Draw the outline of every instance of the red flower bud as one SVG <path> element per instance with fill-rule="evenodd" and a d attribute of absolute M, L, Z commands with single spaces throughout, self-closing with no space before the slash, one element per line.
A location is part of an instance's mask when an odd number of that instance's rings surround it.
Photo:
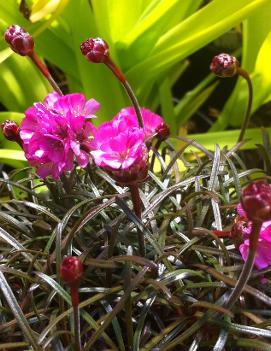
<path fill-rule="evenodd" d="M 79 284 L 80 281 L 83 273 L 83 265 L 81 261 L 81 260 L 76 257 L 72 256 L 68 256 L 63 259 L 60 270 L 60 274 L 62 279 L 67 283 L 71 285 L 75 285 Z"/>
<path fill-rule="evenodd" d="M 108 45 L 103 39 L 99 38 L 90 38 L 85 41 L 80 46 L 82 54 L 90 61 L 94 63 L 102 63 L 106 62 L 109 58 L 109 47 Z"/>
<path fill-rule="evenodd" d="M 246 213 L 248 218 L 253 221 L 257 221 L 262 222 L 269 220 L 271 220 L 271 186 L 265 181 L 256 181 L 258 182 L 253 182 L 243 189 L 241 197 L 241 202 L 242 206 Z"/>
<path fill-rule="evenodd" d="M 157 134 L 157 139 L 161 141 L 165 140 L 169 137 L 170 133 L 170 130 L 167 124 L 165 123 L 161 123 L 156 130 Z"/>
<path fill-rule="evenodd" d="M 25 56 L 31 54 L 33 51 L 34 45 L 34 41 L 32 36 L 21 27 L 17 25 L 11 25 L 6 31 L 4 35 L 4 37 L 6 41 L 9 45 L 13 51 L 20 55 Z"/>
<path fill-rule="evenodd" d="M 235 75 L 239 66 L 239 62 L 238 61 L 235 57 L 225 53 L 221 53 L 213 58 L 210 66 L 210 70 L 216 75 L 220 77 L 231 77 Z"/>
<path fill-rule="evenodd" d="M 10 141 L 14 141 L 19 143 L 20 144 L 21 144 L 21 140 L 19 132 L 20 132 L 20 129 L 16 122 L 15 122 L 11 120 L 7 120 L 1 124 L 1 127 L 5 138 Z"/>

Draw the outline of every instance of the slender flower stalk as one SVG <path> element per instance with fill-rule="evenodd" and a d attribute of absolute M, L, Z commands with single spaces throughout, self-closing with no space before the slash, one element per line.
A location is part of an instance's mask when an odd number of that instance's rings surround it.
<path fill-rule="evenodd" d="M 144 132 L 141 128 L 130 126 L 125 118 L 116 118 L 111 121 L 102 124 L 93 133 L 94 137 L 90 145 L 92 149 L 91 154 L 96 165 L 105 170 L 119 185 L 129 187 L 133 204 L 135 214 L 141 219 L 142 207 L 139 191 L 139 185 L 147 179 L 148 171 L 148 149 L 144 142 L 145 136 Z M 143 257 L 145 254 L 145 249 L 143 233 L 138 228 L 138 238 L 139 252 Z"/>
<path fill-rule="evenodd" d="M 125 303 L 125 311 L 127 330 L 127 350 L 130 351 L 133 349 L 133 334 L 134 336 L 132 317 L 132 300 L 131 293 L 129 293 L 129 297 L 127 299 Z M 131 285 L 132 281 L 132 278 L 131 263 L 127 261 L 125 269 L 124 286 L 125 292 L 128 290 Z M 133 251 L 131 246 L 128 246 L 127 255 L 129 256 L 133 255 Z"/>
<path fill-rule="evenodd" d="M 135 109 L 138 120 L 138 123 L 141 128 L 144 128 L 144 124 L 139 104 L 137 99 L 134 93 L 125 76 L 122 72 L 111 59 L 109 53 L 109 47 L 107 43 L 103 39 L 99 38 L 90 38 L 81 44 L 81 51 L 84 56 L 91 62 L 96 63 L 104 63 L 113 73 L 122 84 L 133 105 Z"/>
<path fill-rule="evenodd" d="M 134 93 L 130 85 L 126 79 L 123 83 L 122 81 L 123 86 L 125 89 L 135 109 L 138 120 L 138 123 L 140 127 L 144 129 L 144 124 L 139 104 L 135 94 Z"/>
<path fill-rule="evenodd" d="M 81 351 L 80 323 L 79 299 L 78 289 L 79 287 L 83 272 L 83 265 L 81 261 L 76 257 L 70 256 L 63 259 L 61 266 L 60 273 L 61 277 L 70 287 L 71 298 L 73 309 L 74 323 L 74 327 L 75 349 L 77 351 Z"/>
<path fill-rule="evenodd" d="M 72 302 L 73 309 L 74 323 L 74 332 L 75 346 L 75 350 L 77 351 L 81 351 L 81 345 L 80 326 L 80 320 L 79 301 L 78 286 L 74 286 L 72 285 L 70 289 Z"/>
<path fill-rule="evenodd" d="M 237 74 L 241 76 L 246 80 L 248 87 L 249 95 L 248 99 L 248 103 L 246 111 L 245 117 L 242 124 L 240 133 L 238 138 L 238 142 L 241 142 L 244 138 L 245 132 L 248 126 L 250 118 L 251 112 L 252 103 L 253 99 L 253 91 L 252 82 L 250 77 L 248 73 L 243 69 L 239 67 L 237 71 Z"/>
<path fill-rule="evenodd" d="M 46 66 L 41 60 L 36 53 L 34 49 L 34 42 L 33 38 L 26 30 L 21 27 L 17 25 L 12 25 L 8 27 L 4 35 L 5 40 L 13 51 L 22 56 L 28 56 L 37 67 L 39 70 L 48 81 L 52 87 L 58 94 L 62 95 L 62 92 L 58 85 L 53 78 L 48 70 Z"/>
<path fill-rule="evenodd" d="M 246 80 L 248 87 L 249 96 L 248 97 L 248 103 L 244 119 L 242 124 L 240 133 L 238 138 L 238 142 L 240 142 L 244 139 L 245 132 L 248 126 L 250 117 L 253 98 L 253 89 L 251 80 L 249 74 L 243 69 L 239 67 L 239 62 L 235 57 L 228 54 L 223 53 L 214 57 L 210 66 L 210 70 L 219 77 L 223 78 L 228 77 L 232 77 L 236 75 L 242 76 Z"/>
<path fill-rule="evenodd" d="M 248 256 L 238 280 L 236 285 L 224 306 L 225 308 L 230 309 L 231 309 L 242 293 L 244 288 L 248 281 L 251 275 L 255 260 L 255 256 L 257 248 L 258 241 L 262 224 L 262 222 L 256 222 L 256 221 L 252 223 L 252 229 L 249 240 L 249 251 Z"/>
<path fill-rule="evenodd" d="M 139 192 L 139 188 L 138 183 L 136 183 L 128 186 L 130 190 L 133 204 L 134 211 L 137 217 L 141 220 L 142 218 L 142 204 Z M 139 248 L 139 252 L 142 257 L 145 257 L 146 252 L 145 251 L 145 246 L 144 235 L 141 230 L 137 229 L 138 240 Z"/>
<path fill-rule="evenodd" d="M 28 56 L 47 80 L 52 87 L 59 95 L 63 95 L 63 94 L 60 88 L 56 82 L 53 78 L 46 66 L 41 60 L 35 52 L 36 51 L 32 51 Z"/>

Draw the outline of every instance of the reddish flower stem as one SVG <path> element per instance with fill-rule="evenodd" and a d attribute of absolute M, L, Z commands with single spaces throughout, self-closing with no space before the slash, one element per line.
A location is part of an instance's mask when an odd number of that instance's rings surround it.
<path fill-rule="evenodd" d="M 122 84 L 134 107 L 137 116 L 138 122 L 140 128 L 144 128 L 144 124 L 139 104 L 137 99 L 132 89 L 121 70 L 117 67 L 111 59 L 109 56 L 105 62 L 104 62 L 106 65 L 113 73 Z"/>
<path fill-rule="evenodd" d="M 124 84 L 126 82 L 126 78 L 122 72 L 114 63 L 109 56 L 105 62 L 104 62 L 106 65 L 113 73 L 122 84 Z"/>
<path fill-rule="evenodd" d="M 251 113 L 251 110 L 253 98 L 253 89 L 251 80 L 249 75 L 246 71 L 241 68 L 238 68 L 237 70 L 237 74 L 241 76 L 246 80 L 248 87 L 249 95 L 248 99 L 248 103 L 246 112 L 241 129 L 240 136 L 239 134 L 238 142 L 240 142 L 243 140 L 245 133 L 246 130 L 248 126 Z"/>
<path fill-rule="evenodd" d="M 79 302 L 78 285 L 76 284 L 70 286 L 71 296 L 72 304 L 73 308 L 74 324 L 74 331 L 75 347 L 75 351 L 81 351 L 81 346 L 80 327 L 80 319 Z"/>
<path fill-rule="evenodd" d="M 142 218 L 142 206 L 140 197 L 138 184 L 131 184 L 133 185 L 129 185 L 129 187 L 131 194 L 132 201 L 133 203 L 134 211 L 137 217 L 141 220 Z M 144 235 L 137 227 L 138 242 L 139 248 L 139 252 L 142 257 L 146 256 L 145 255 L 145 248 Z"/>
<path fill-rule="evenodd" d="M 236 285 L 233 290 L 227 302 L 222 306 L 228 309 L 231 309 L 235 303 L 242 293 L 243 290 L 250 277 L 253 268 L 257 246 L 258 241 L 261 228 L 262 224 L 262 222 L 254 222 L 256 221 L 252 222 L 252 228 L 251 233 L 249 237 L 249 252 L 248 257 L 243 267 L 243 268 Z"/>
<path fill-rule="evenodd" d="M 58 94 L 63 95 L 63 94 L 57 83 L 55 81 L 51 75 L 49 71 L 45 65 L 40 59 L 34 51 L 32 51 L 32 53 L 28 55 L 32 61 L 37 67 L 39 70 L 48 81 L 52 87 Z"/>
<path fill-rule="evenodd" d="M 229 237 L 231 237 L 231 231 L 227 231 L 213 230 L 213 233 L 218 237 L 224 238 Z"/>

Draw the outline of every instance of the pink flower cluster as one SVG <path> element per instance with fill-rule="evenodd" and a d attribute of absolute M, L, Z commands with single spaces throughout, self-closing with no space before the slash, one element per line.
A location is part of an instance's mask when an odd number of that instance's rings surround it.
<path fill-rule="evenodd" d="M 27 159 L 31 165 L 37 168 L 37 173 L 41 178 L 45 178 L 50 174 L 56 180 L 64 171 L 72 171 L 75 159 L 81 167 L 86 167 L 89 161 L 90 143 L 90 138 L 95 127 L 86 119 L 94 117 L 94 113 L 99 109 L 99 103 L 93 99 L 86 101 L 84 95 L 78 93 L 61 96 L 55 92 L 48 95 L 45 99 L 43 103 L 36 103 L 25 112 L 25 117 L 22 122 L 20 132 L 23 147 Z"/>
<path fill-rule="evenodd" d="M 141 112 L 144 124 L 144 131 L 146 139 L 151 139 L 151 137 L 156 136 L 162 140 L 166 139 L 169 135 L 169 129 L 167 125 L 164 121 L 162 117 L 145 108 L 141 108 Z M 122 109 L 113 119 L 116 120 L 125 121 L 128 128 L 134 127 L 138 127 L 138 121 L 136 115 L 135 109 L 132 107 L 128 107 Z"/>
<path fill-rule="evenodd" d="M 143 130 L 137 127 L 130 127 L 125 120 L 119 119 L 113 119 L 112 121 L 103 123 L 94 133 L 94 138 L 91 144 L 92 149 L 91 154 L 97 166 L 104 168 L 114 179 L 120 183 L 124 184 L 143 181 L 147 175 L 148 150 L 144 142 L 145 136 Z"/>
<path fill-rule="evenodd" d="M 153 136 L 158 135 L 163 141 L 169 134 L 169 130 L 162 117 L 143 107 L 141 111 L 144 124 L 144 130 L 139 127 L 137 117 L 133 107 L 128 107 L 123 109 L 109 122 L 103 123 L 94 133 L 94 138 L 91 144 L 92 149 L 91 153 L 95 162 L 98 166 L 103 168 L 118 182 L 122 184 L 129 184 L 141 182 L 147 177 L 148 167 L 148 150 L 146 144 L 149 145 Z"/>
<path fill-rule="evenodd" d="M 150 145 L 151 141 L 154 136 L 161 140 L 165 139 L 169 134 L 169 129 L 160 116 L 144 108 L 141 109 L 145 129 L 139 128 L 134 108 L 130 107 L 122 109 L 110 122 L 103 123 L 96 129 L 89 120 L 99 108 L 99 103 L 93 99 L 86 101 L 84 95 L 78 93 L 62 96 L 55 92 L 48 95 L 42 103 L 36 103 L 25 112 L 25 117 L 22 122 L 20 130 L 20 136 L 27 160 L 37 169 L 37 173 L 42 179 L 51 176 L 57 180 L 63 172 L 73 170 L 75 162 L 82 167 L 86 167 L 91 156 L 97 166 L 103 168 L 118 182 L 124 184 L 130 184 L 143 181 L 147 177 L 148 165 L 148 149 L 146 145 Z"/>
<path fill-rule="evenodd" d="M 271 221 L 265 221 L 262 225 L 258 242 L 256 255 L 255 258 L 255 266 L 259 269 L 263 269 L 271 265 Z M 252 222 L 248 218 L 246 213 L 240 203 L 237 207 L 238 217 L 237 221 L 235 222 L 239 229 L 244 241 L 239 247 L 239 250 L 245 262 L 247 260 L 249 249 L 249 237 L 251 230 L 252 226 Z"/>

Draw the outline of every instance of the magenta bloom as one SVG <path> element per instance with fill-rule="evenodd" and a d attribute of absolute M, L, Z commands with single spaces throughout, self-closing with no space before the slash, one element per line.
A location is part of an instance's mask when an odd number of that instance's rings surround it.
<path fill-rule="evenodd" d="M 260 233 L 255 259 L 255 266 L 259 269 L 263 269 L 271 265 L 271 221 L 263 222 Z M 240 234 L 242 235 L 244 240 L 242 244 L 238 247 L 241 254 L 244 261 L 246 261 L 248 256 L 249 248 L 249 236 L 251 232 L 252 223 L 247 217 L 246 213 L 240 203 L 237 207 L 238 217 L 235 225 L 238 225 L 238 229 L 240 230 Z"/>
<path fill-rule="evenodd" d="M 103 123 L 94 133 L 94 138 L 91 144 L 92 149 L 91 153 L 96 164 L 98 166 L 105 169 L 116 181 L 122 184 L 129 184 L 141 182 L 146 178 L 148 169 L 147 160 L 148 162 L 148 152 L 144 140 L 145 136 L 143 130 L 139 128 L 127 125 L 125 120 L 117 119 L 111 120 L 113 121 Z"/>
<path fill-rule="evenodd" d="M 36 103 L 25 112 L 25 117 L 22 122 L 20 132 L 20 136 L 22 140 L 25 153 L 27 159 L 31 165 L 37 168 L 37 173 L 41 178 L 45 178 L 50 175 L 56 180 L 63 172 L 73 170 L 75 160 L 82 167 L 86 167 L 89 161 L 90 139 L 94 129 L 92 123 L 87 121 L 87 118 L 95 117 L 92 115 L 99 109 L 99 104 L 93 99 L 86 101 L 84 95 L 78 93 L 61 96 L 54 92 L 48 95 L 45 99 L 43 103 Z"/>
<path fill-rule="evenodd" d="M 148 138 L 156 134 L 158 139 L 165 140 L 169 135 L 169 129 L 162 117 L 145 108 L 141 108 L 141 112 L 144 124 L 144 130 L 146 138 Z M 122 109 L 114 118 L 114 120 L 124 120 L 128 127 L 138 127 L 138 122 L 135 110 L 133 107 L 128 107 Z"/>
<path fill-rule="evenodd" d="M 256 254 L 255 259 L 255 266 L 259 269 L 263 269 L 271 265 L 271 226 L 267 227 L 265 231 L 261 232 L 260 236 L 258 241 Z M 239 249 L 241 254 L 244 261 L 246 261 L 248 256 L 249 250 L 249 239 L 246 239 L 243 244 L 240 245 Z"/>

